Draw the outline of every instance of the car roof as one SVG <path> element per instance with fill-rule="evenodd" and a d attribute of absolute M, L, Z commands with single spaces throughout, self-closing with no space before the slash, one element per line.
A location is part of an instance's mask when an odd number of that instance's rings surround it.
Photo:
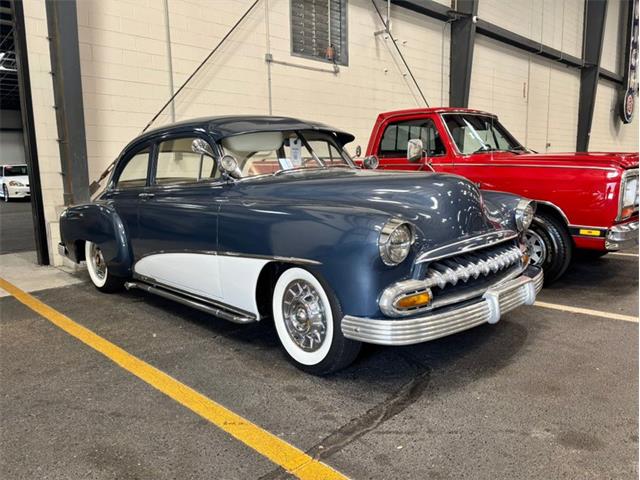
<path fill-rule="evenodd" d="M 154 136 L 175 131 L 201 129 L 207 132 L 217 141 L 226 137 L 239 134 L 266 131 L 295 130 L 315 130 L 335 134 L 341 146 L 354 140 L 354 136 L 347 132 L 339 130 L 318 122 L 307 121 L 289 117 L 245 115 L 234 115 L 232 116 L 215 116 L 190 119 L 165 125 L 148 131 L 136 138 L 132 143 Z"/>

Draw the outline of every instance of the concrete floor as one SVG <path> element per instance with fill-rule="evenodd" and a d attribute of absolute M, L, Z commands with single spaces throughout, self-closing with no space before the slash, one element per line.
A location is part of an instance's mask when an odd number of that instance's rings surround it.
<path fill-rule="evenodd" d="M 352 479 L 615 479 L 638 478 L 638 324 L 532 306 L 510 312 L 495 326 L 488 325 L 422 345 L 400 348 L 366 347 L 354 366 L 328 379 L 305 375 L 286 363 L 269 323 L 240 327 L 138 291 L 105 296 L 86 283 L 35 292 L 36 297 L 133 354 L 325 462 Z M 259 479 L 289 478 L 266 459 L 125 371 L 9 297 L 0 298 L 0 382 L 1 388 L 0 478 L 166 479 L 173 478 Z M 564 280 L 541 293 L 541 301 L 638 316 L 638 257 L 610 256 L 594 261 L 574 264 Z"/>
<path fill-rule="evenodd" d="M 15 252 L 30 251 L 35 249 L 32 208 L 29 200 L 19 199 L 15 199 L 8 202 L 0 201 L 0 254 Z"/>

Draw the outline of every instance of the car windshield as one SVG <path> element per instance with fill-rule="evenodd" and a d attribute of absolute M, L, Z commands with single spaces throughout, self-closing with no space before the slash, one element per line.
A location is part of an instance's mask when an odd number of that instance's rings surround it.
<path fill-rule="evenodd" d="M 225 138 L 221 142 L 225 154 L 232 155 L 237 161 L 243 178 L 284 173 L 308 169 L 321 169 L 338 167 L 351 168 L 353 164 L 346 152 L 341 149 L 330 134 L 313 131 L 272 131 L 241 134 Z"/>
<path fill-rule="evenodd" d="M 10 166 L 5 166 L 4 169 L 4 176 L 8 177 L 11 176 L 25 176 L 28 174 L 27 171 L 27 166 L 25 165 L 12 165 Z"/>
<path fill-rule="evenodd" d="M 522 151 L 527 150 L 520 143 L 515 140 L 503 126 L 493 117 L 488 115 L 466 114 L 443 114 L 442 117 L 448 128 L 452 138 L 461 153 L 466 154 L 495 151 Z"/>

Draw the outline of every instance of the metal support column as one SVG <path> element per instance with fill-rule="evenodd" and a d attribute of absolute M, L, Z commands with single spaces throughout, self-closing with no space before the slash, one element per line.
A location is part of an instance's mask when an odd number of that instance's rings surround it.
<path fill-rule="evenodd" d="M 453 107 L 468 107 L 476 28 L 476 24 L 478 9 L 478 0 L 457 0 L 457 11 L 453 13 L 454 19 L 451 24 L 450 57 L 450 82 L 449 105 Z"/>
<path fill-rule="evenodd" d="M 583 54 L 584 66 L 581 71 L 578 122 L 576 150 L 580 152 L 588 150 L 596 98 L 597 89 L 600 73 L 600 65 L 608 0 L 586 0 L 585 9 L 583 35 Z"/>
<path fill-rule="evenodd" d="M 19 89 L 20 105 L 24 137 L 25 155 L 28 171 L 31 196 L 31 204 L 34 221 L 34 235 L 38 264 L 48 266 L 50 262 L 42 195 L 34 119 L 32 104 L 31 88 L 26 39 L 24 15 L 22 0 L 14 0 L 12 4 L 15 36 L 15 48 Z"/>
<path fill-rule="evenodd" d="M 86 201 L 90 199 L 85 128 L 77 25 L 76 0 L 59 1 L 55 0 L 46 0 L 46 7 L 55 103 L 64 190 L 64 201 L 65 205 Z"/>

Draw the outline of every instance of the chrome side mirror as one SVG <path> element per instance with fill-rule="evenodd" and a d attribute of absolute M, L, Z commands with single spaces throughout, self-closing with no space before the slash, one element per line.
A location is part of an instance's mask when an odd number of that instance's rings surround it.
<path fill-rule="evenodd" d="M 192 152 L 211 157 L 214 156 L 210 146 L 204 139 L 199 138 L 195 138 L 192 142 L 191 146 Z"/>
<path fill-rule="evenodd" d="M 421 139 L 409 139 L 407 146 L 407 160 L 410 162 L 416 162 L 422 159 L 424 155 L 424 148 L 423 143 Z"/>
<path fill-rule="evenodd" d="M 237 161 L 232 155 L 226 154 L 220 160 L 220 167 L 221 171 L 229 177 L 233 179 L 238 179 L 242 177 L 242 174 Z"/>
<path fill-rule="evenodd" d="M 370 155 L 372 156 L 368 156 L 363 159 L 363 168 L 366 169 L 377 169 L 379 165 L 379 159 L 374 155 Z"/>
<path fill-rule="evenodd" d="M 362 150 L 360 145 L 359 144 L 356 148 L 355 152 L 355 156 L 358 157 L 360 157 L 362 153 Z"/>

